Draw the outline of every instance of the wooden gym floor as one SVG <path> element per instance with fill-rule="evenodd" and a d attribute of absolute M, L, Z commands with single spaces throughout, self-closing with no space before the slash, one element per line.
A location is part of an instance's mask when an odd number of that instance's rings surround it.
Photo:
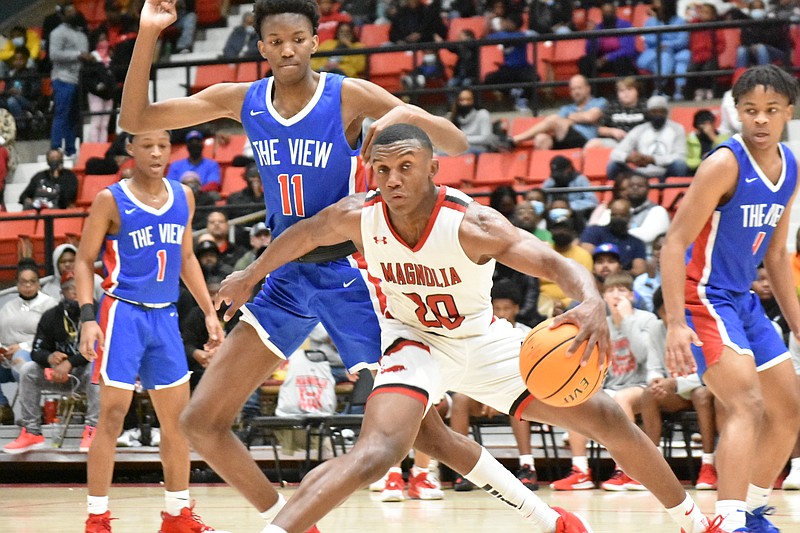
<path fill-rule="evenodd" d="M 444 501 L 407 501 L 399 503 L 381 503 L 375 494 L 362 489 L 318 524 L 323 533 L 341 533 L 425 532 L 429 533 L 530 532 L 533 528 L 505 505 L 481 491 L 462 493 L 446 490 Z M 81 532 L 85 518 L 85 486 L 21 485 L 2 485 L 0 489 L 0 532 L 7 533 Z M 597 490 L 558 494 L 541 488 L 538 494 L 551 504 L 561 506 L 587 517 L 596 533 L 679 533 L 677 528 L 651 494 L 644 492 L 609 493 Z M 197 501 L 196 510 L 209 525 L 235 533 L 259 533 L 265 525 L 256 512 L 233 490 L 223 485 L 198 485 L 192 487 L 192 495 Z M 141 486 L 122 485 L 111 488 L 111 514 L 119 519 L 111 523 L 115 533 L 156 532 L 160 524 L 159 514 L 163 503 L 163 490 L 155 485 Z M 800 492 L 778 491 L 773 492 L 771 503 L 778 508 L 773 522 L 785 533 L 800 532 Z M 713 511 L 716 492 L 691 492 L 705 513 Z M 294 488 L 280 489 L 290 499 Z"/>

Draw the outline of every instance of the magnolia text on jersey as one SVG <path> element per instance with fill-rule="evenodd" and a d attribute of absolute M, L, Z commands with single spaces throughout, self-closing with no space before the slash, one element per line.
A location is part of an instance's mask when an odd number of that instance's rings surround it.
<path fill-rule="evenodd" d="M 743 216 L 743 227 L 750 227 L 757 228 L 767 225 L 775 228 L 785 208 L 783 205 L 773 203 L 769 205 L 762 203 L 760 204 L 749 204 L 741 205 Z"/>
<path fill-rule="evenodd" d="M 165 244 L 175 244 L 180 245 L 182 242 L 185 226 L 183 225 L 171 223 L 158 224 L 158 231 L 160 238 L 160 243 Z M 153 233 L 152 235 L 153 226 L 147 226 L 142 228 L 129 232 L 134 248 L 139 249 L 146 246 L 153 246 L 156 244 L 153 240 Z"/>
<path fill-rule="evenodd" d="M 326 168 L 328 163 L 333 145 L 332 143 L 318 140 L 289 138 L 284 141 L 280 139 L 274 139 L 256 140 L 252 141 L 253 151 L 258 156 L 259 164 L 263 166 L 269 166 L 278 165 L 282 163 L 278 158 L 279 144 L 283 142 L 288 143 L 290 161 L 292 165 L 309 167 Z"/>
<path fill-rule="evenodd" d="M 447 287 L 461 283 L 461 279 L 454 267 L 439 268 L 438 270 L 420 264 L 404 263 L 385 263 L 381 262 L 383 277 L 386 282 L 395 283 L 399 285 L 416 285 L 432 287 Z"/>

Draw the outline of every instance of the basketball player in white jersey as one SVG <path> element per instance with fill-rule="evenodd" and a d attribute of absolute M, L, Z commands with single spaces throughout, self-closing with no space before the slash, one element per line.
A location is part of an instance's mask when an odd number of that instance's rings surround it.
<path fill-rule="evenodd" d="M 379 477 L 412 446 L 436 457 L 439 452 L 435 432 L 414 441 L 424 415 L 445 390 L 459 391 L 502 412 L 579 431 L 604 444 L 624 469 L 645 485 L 664 504 L 685 533 L 699 533 L 712 530 L 704 516 L 683 489 L 657 448 L 629 421 L 617 404 L 601 391 L 576 407 L 556 408 L 537 401 L 528 392 L 518 370 L 518 353 L 524 335 L 504 320 L 493 317 L 490 294 L 495 259 L 528 275 L 550 278 L 582 304 L 558 317 L 553 324 L 575 323 L 581 330 L 569 349 L 572 357 L 586 359 L 596 346 L 606 358 L 610 344 L 604 304 L 590 275 L 531 235 L 518 230 L 496 211 L 479 205 L 457 190 L 435 186 L 432 179 L 438 169 L 429 137 L 415 125 L 394 124 L 374 137 L 371 161 L 380 190 L 348 197 L 288 229 L 248 269 L 232 274 L 223 283 L 215 303 L 229 303 L 229 314 L 245 303 L 253 286 L 270 272 L 316 246 L 350 240 L 364 253 L 370 275 L 378 278 L 387 297 L 381 343 L 383 355 L 358 442 L 350 453 L 324 463 L 306 475 L 298 491 L 264 533 L 299 532 L 320 519 L 354 491 Z M 460 451 L 461 465 L 449 465 L 492 494 L 517 479 L 508 471 L 506 477 L 485 468 L 488 453 L 469 440 Z M 552 508 L 534 496 L 530 508 L 520 509 L 544 533 L 584 533 L 592 530 L 579 517 L 562 509 Z M 588 341 L 585 352 L 576 353 L 582 341 Z"/>

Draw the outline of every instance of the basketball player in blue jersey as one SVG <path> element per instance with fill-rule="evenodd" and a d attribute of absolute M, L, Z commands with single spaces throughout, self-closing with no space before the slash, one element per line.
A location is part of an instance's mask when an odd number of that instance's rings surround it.
<path fill-rule="evenodd" d="M 80 349 L 85 358 L 94 361 L 93 380 L 100 383 L 100 416 L 87 464 L 89 517 L 86 522 L 86 533 L 111 532 L 108 492 L 112 480 L 116 443 L 132 398 L 137 377 L 148 392 L 160 422 L 161 432 L 160 452 L 164 470 L 165 510 L 162 514 L 161 533 L 189 533 L 216 530 L 205 525 L 193 511 L 188 488 L 190 469 L 189 444 L 179 428 L 179 417 L 189 400 L 189 371 L 178 324 L 176 306 L 181 278 L 204 312 L 209 336 L 208 351 L 216 350 L 224 336 L 192 246 L 191 222 L 194 209 L 194 197 L 186 186 L 163 178 L 170 154 L 169 132 L 160 130 L 135 135 L 126 147 L 134 162 L 133 177 L 116 183 L 99 193 L 93 203 L 83 231 L 75 268 L 81 315 Z M 104 293 L 96 313 L 93 304 L 93 263 L 100 253 L 106 274 L 103 285 Z"/>
<path fill-rule="evenodd" d="M 252 288 L 261 278 L 307 251 L 348 239 L 364 254 L 369 274 L 379 279 L 386 295 L 382 333 L 383 358 L 358 440 L 351 452 L 324 463 L 305 476 L 297 492 L 264 533 L 297 533 L 342 502 L 350 493 L 378 477 L 414 443 L 417 448 L 436 456 L 442 444 L 432 430 L 414 440 L 423 418 L 443 391 L 452 390 L 463 393 L 502 412 L 530 420 L 538 420 L 582 432 L 587 430 L 659 498 L 685 533 L 710 533 L 713 529 L 680 484 L 655 446 L 628 420 L 621 408 L 602 391 L 575 407 L 552 407 L 531 397 L 519 373 L 519 347 L 525 335 L 505 321 L 493 317 L 490 295 L 495 260 L 532 276 L 550 278 L 582 304 L 557 318 L 554 324 L 575 323 L 582 329 L 570 349 L 573 353 L 584 339 L 608 356 L 609 340 L 604 304 L 590 275 L 531 235 L 517 230 L 497 211 L 480 205 L 458 190 L 436 186 L 432 180 L 438 169 L 429 137 L 416 126 L 395 123 L 375 136 L 371 159 L 379 190 L 347 197 L 311 218 L 291 226 L 255 263 L 225 279 L 215 301 L 228 303 L 227 315 L 245 303 Z M 513 506 L 542 533 L 584 533 L 592 530 L 578 517 L 562 509 L 551 508 L 521 485 L 509 471 L 499 472 L 486 466 L 490 455 L 473 441 L 458 442 L 457 467 L 470 481 L 496 495 L 495 490 L 505 491 L 502 499 Z"/>
<path fill-rule="evenodd" d="M 795 293 L 786 246 L 789 216 L 797 188 L 797 165 L 793 153 L 779 141 L 787 122 L 791 119 L 798 92 L 797 80 L 772 64 L 747 69 L 732 89 L 743 131 L 721 145 L 701 164 L 668 232 L 661 254 L 663 289 L 668 326 L 666 363 L 672 372 L 685 375 L 697 371 L 726 412 L 715 459 L 719 476 L 716 512 L 722 519 L 722 531 L 777 532 L 766 516 L 772 509 L 766 506 L 771 488 L 787 461 L 800 426 L 800 399 L 788 350 L 759 305 L 758 297 L 749 289 L 762 260 L 780 307 L 795 337 L 800 336 L 800 307 Z"/>

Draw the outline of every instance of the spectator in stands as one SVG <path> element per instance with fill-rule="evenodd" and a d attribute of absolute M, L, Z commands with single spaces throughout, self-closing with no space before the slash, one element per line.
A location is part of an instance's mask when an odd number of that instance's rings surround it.
<path fill-rule="evenodd" d="M 515 190 L 510 186 L 499 186 L 492 191 L 489 200 L 489 205 L 507 218 L 511 220 L 518 200 L 518 196 Z"/>
<path fill-rule="evenodd" d="M 576 171 L 570 159 L 561 155 L 557 155 L 552 158 L 550 162 L 550 167 L 551 171 L 550 176 L 542 183 L 542 188 L 546 191 L 560 188 L 575 187 L 591 187 L 592 185 L 586 176 Z M 570 207 L 580 218 L 585 220 L 599 203 L 596 194 L 590 191 L 583 192 L 570 192 L 566 194 Z"/>
<path fill-rule="evenodd" d="M 549 115 L 543 120 L 524 132 L 516 135 L 512 138 L 513 143 L 518 144 L 529 139 L 533 139 L 535 149 L 557 149 L 580 148 L 584 147 L 588 140 L 595 138 L 597 134 L 598 125 L 607 102 L 604 98 L 596 98 L 591 96 L 591 88 L 584 76 L 576 75 L 570 79 L 569 84 L 570 95 L 573 103 L 562 106 L 557 115 Z"/>
<path fill-rule="evenodd" d="M 636 63 L 638 68 L 656 74 L 664 75 L 683 74 L 687 71 L 691 56 L 689 48 L 689 32 L 669 32 L 658 34 L 653 33 L 644 35 L 645 48 L 638 57 Z M 649 16 L 643 27 L 674 26 L 686 25 L 686 21 L 676 13 L 676 0 L 652 0 Z M 679 101 L 684 99 L 684 89 L 686 82 L 686 77 L 674 78 L 674 87 L 673 100 Z M 656 86 L 656 93 L 665 94 L 665 90 L 668 80 L 657 79 Z"/>
<path fill-rule="evenodd" d="M 358 28 L 365 24 L 369 24 L 374 22 L 377 14 L 377 4 L 376 0 L 343 0 L 341 3 L 341 11 L 350 15 L 353 19 L 353 22 Z"/>
<path fill-rule="evenodd" d="M 612 184 L 611 198 L 607 201 L 599 204 L 592 213 L 585 225 L 607 225 L 610 219 L 610 211 L 609 206 L 615 199 L 626 197 L 629 176 L 633 175 L 631 171 L 627 171 L 619 174 Z"/>
<path fill-rule="evenodd" d="M 447 86 L 452 88 L 459 87 L 468 87 L 479 81 L 480 77 L 480 57 L 479 50 L 473 43 L 477 37 L 471 29 L 463 29 L 459 32 L 457 44 L 449 49 L 458 55 L 451 77 L 447 80 Z M 454 93 L 448 92 L 448 102 L 452 105 L 456 100 Z"/>
<path fill-rule="evenodd" d="M 114 103 L 113 99 L 116 89 L 116 81 L 111 73 L 110 66 L 112 54 L 108 37 L 105 31 L 100 30 L 92 33 L 90 40 L 91 55 L 95 60 L 84 67 L 83 77 L 92 76 L 96 82 L 86 83 L 88 104 L 90 112 L 95 113 L 90 118 L 90 125 L 85 141 L 90 142 L 104 143 L 108 141 L 108 130 Z"/>
<path fill-rule="evenodd" d="M 719 68 L 718 59 L 724 51 L 726 44 L 723 30 L 698 30 L 690 32 L 689 41 L 689 48 L 691 52 L 691 61 L 687 69 L 688 73 L 711 71 Z M 686 96 L 694 95 L 694 101 L 712 100 L 714 96 L 713 85 L 713 77 L 706 76 L 688 78 L 686 86 Z M 713 22 L 717 20 L 717 8 L 715 4 L 708 1 L 695 7 L 695 18 L 691 19 L 689 23 L 702 23 Z"/>
<path fill-rule="evenodd" d="M 193 47 L 197 23 L 196 5 L 194 0 L 176 0 L 177 21 L 173 25 L 181 31 L 175 46 L 175 52 L 181 54 L 190 53 Z"/>
<path fill-rule="evenodd" d="M 617 145 L 631 129 L 645 122 L 645 102 L 640 97 L 640 90 L 638 82 L 632 77 L 626 77 L 616 82 L 616 89 L 617 99 L 610 102 L 604 107 L 597 131 L 597 137 L 586 142 L 585 148 L 600 146 L 608 146 L 613 147 Z"/>
<path fill-rule="evenodd" d="M 720 123 L 719 132 L 724 134 L 733 135 L 741 132 L 741 122 L 739 118 L 738 113 L 733 97 L 731 88 L 724 92 L 720 106 Z M 732 79 L 733 86 L 739 78 L 747 69 L 737 69 L 734 73 Z"/>
<path fill-rule="evenodd" d="M 596 247 L 592 257 L 593 261 L 592 268 L 592 272 L 599 289 L 602 290 L 603 284 L 606 278 L 611 275 L 619 273 L 623 271 L 619 250 L 616 245 L 609 243 L 605 243 Z"/>
<path fill-rule="evenodd" d="M 669 104 L 664 96 L 657 95 L 649 98 L 647 102 L 647 122 L 632 129 L 612 152 L 607 167 L 608 178 L 614 180 L 622 172 L 630 171 L 648 177 L 656 177 L 663 181 L 670 176 L 687 176 L 689 170 L 686 164 L 686 135 L 683 126 L 669 119 Z"/>
<path fill-rule="evenodd" d="M 250 249 L 241 256 L 236 262 L 234 266 L 234 271 L 242 270 L 252 263 L 270 243 L 272 238 L 270 228 L 263 222 L 258 222 L 251 227 L 249 231 L 249 237 Z"/>
<path fill-rule="evenodd" d="M 551 215 L 548 219 L 548 227 L 553 239 L 553 249 L 561 255 L 578 263 L 591 272 L 593 268 L 593 262 L 591 254 L 577 244 L 576 222 L 572 216 L 553 216 L 551 211 Z M 540 314 L 546 317 L 554 316 L 571 307 L 575 302 L 569 298 L 557 284 L 548 280 L 540 279 L 540 295 L 538 309 Z"/>
<path fill-rule="evenodd" d="M 235 264 L 238 259 L 243 255 L 245 251 L 235 245 L 235 243 L 229 241 L 230 229 L 227 216 L 224 212 L 218 211 L 213 211 L 208 214 L 206 230 L 215 243 L 217 247 L 221 261 L 231 267 Z"/>
<path fill-rule="evenodd" d="M 80 312 L 75 285 L 74 272 L 70 270 L 65 272 L 60 281 L 62 297 L 59 303 L 42 314 L 37 327 L 30 360 L 21 367 L 19 381 L 19 395 L 21 410 L 21 431 L 16 439 L 3 447 L 4 453 L 17 454 L 44 447 L 45 441 L 41 428 L 42 414 L 40 405 L 42 390 L 59 390 L 66 394 L 80 390 L 87 394 L 85 425 L 78 451 L 88 452 L 92 441 L 99 413 L 99 385 L 91 383 L 92 365 L 79 352 L 79 324 Z"/>
<path fill-rule="evenodd" d="M 609 207 L 610 211 L 610 220 L 607 226 L 587 226 L 580 237 L 581 246 L 592 254 L 596 247 L 602 244 L 614 244 L 620 256 L 623 269 L 629 271 L 633 276 L 637 276 L 645 270 L 647 254 L 645 245 L 643 241 L 629 233 L 629 226 L 631 218 L 631 202 L 625 198 L 620 198 L 612 202 Z"/>
<path fill-rule="evenodd" d="M 333 56 L 312 58 L 311 65 L 313 70 L 339 73 L 351 77 L 361 77 L 364 73 L 366 66 L 366 55 L 344 55 L 342 56 Z M 343 49 L 357 49 L 365 46 L 356 39 L 353 22 L 340 22 L 336 28 L 335 37 L 322 42 L 317 51 L 322 52 Z"/>
<path fill-rule="evenodd" d="M 40 171 L 33 176 L 19 198 L 19 203 L 23 205 L 23 210 L 34 209 L 38 210 L 46 208 L 65 209 L 73 206 L 78 192 L 78 181 L 76 175 L 70 170 L 64 168 L 63 163 L 64 156 L 59 149 L 52 149 L 47 152 L 47 161 L 48 169 Z"/>
<path fill-rule="evenodd" d="M 757 277 L 752 283 L 752 290 L 758 297 L 765 315 L 772 321 L 775 328 L 780 334 L 787 345 L 791 331 L 787 321 L 783 315 L 771 287 L 771 284 L 766 269 L 763 264 L 760 264 L 757 270 Z"/>
<path fill-rule="evenodd" d="M 736 67 L 741 68 L 778 62 L 784 63 L 787 50 L 791 49 L 792 43 L 789 33 L 789 24 L 781 24 L 776 20 L 774 25 L 766 26 L 746 26 L 741 28 L 740 45 L 737 49 Z M 728 11 L 726 18 L 734 20 L 762 20 L 768 17 L 764 0 L 751 0 L 749 8 L 749 14 L 745 14 L 742 10 L 735 8 Z"/>
<path fill-rule="evenodd" d="M 490 151 L 496 151 L 498 144 L 498 137 L 493 133 L 492 120 L 489 111 L 478 106 L 476 102 L 475 94 L 472 89 L 465 88 L 460 91 L 456 102 L 452 107 L 449 118 L 466 135 L 469 146 L 467 150 L 468 153 L 478 154 Z"/>
<path fill-rule="evenodd" d="M 713 490 L 717 488 L 717 473 L 714 465 L 717 428 L 715 413 L 714 396 L 702 382 L 696 372 L 687 376 L 667 377 L 656 377 L 651 379 L 642 397 L 642 416 L 644 430 L 656 445 L 660 444 L 663 421 L 662 413 L 672 413 L 695 409 L 703 448 L 700 471 L 695 484 L 696 490 Z M 666 329 L 664 322 L 666 318 L 663 308 L 663 299 L 660 289 L 653 294 L 654 313 L 659 317 L 653 338 L 656 348 L 656 352 L 662 358 L 660 362 L 662 375 L 666 375 L 664 364 Z"/>
<path fill-rule="evenodd" d="M 0 50 L 0 60 L 3 63 L 0 67 L 0 77 L 4 76 L 9 68 L 17 68 L 12 66 L 11 62 L 20 47 L 28 50 L 25 67 L 35 69 L 36 61 L 39 57 L 41 49 L 41 40 L 35 30 L 26 28 L 23 26 L 16 26 L 9 32 L 9 38 Z"/>
<path fill-rule="evenodd" d="M 30 130 L 33 126 L 34 113 L 41 122 L 43 117 L 41 112 L 36 109 L 36 105 L 41 95 L 41 78 L 34 67 L 28 67 L 29 52 L 25 47 L 19 47 L 12 57 L 11 66 L 5 85 L 5 89 L 0 99 L 0 103 L 9 110 L 14 117 L 20 130 Z"/>
<path fill-rule="evenodd" d="M 52 31 L 49 42 L 49 57 L 53 65 L 51 75 L 54 107 L 50 143 L 53 149 L 62 148 L 66 156 L 73 157 L 76 151 L 75 141 L 77 136 L 77 130 L 82 123 L 80 115 L 78 87 L 79 86 L 81 63 L 95 61 L 89 51 L 88 37 L 80 25 L 82 19 L 78 17 L 76 8 L 71 4 L 66 4 L 63 9 L 64 21 Z"/>
<path fill-rule="evenodd" d="M 488 84 L 523 84 L 536 81 L 538 76 L 533 66 L 528 62 L 527 53 L 527 43 L 520 43 L 512 44 L 503 44 L 503 63 L 497 65 L 497 70 L 486 74 L 484 82 Z M 486 37 L 492 39 L 511 39 L 525 37 L 525 33 L 521 30 L 522 24 L 522 16 L 518 13 L 509 13 L 502 18 L 499 29 L 495 29 Z M 510 90 L 511 95 L 515 98 L 515 108 L 519 111 L 529 111 L 529 100 L 532 94 L 532 88 L 515 88 Z"/>
<path fill-rule="evenodd" d="M 513 216 L 511 220 L 514 225 L 531 233 L 544 242 L 552 243 L 553 241 L 550 231 L 544 227 L 539 227 L 543 219 L 544 209 L 544 205 L 540 202 L 541 206 L 541 210 L 537 211 L 532 202 L 527 200 L 518 203 L 515 208 Z"/>
<path fill-rule="evenodd" d="M 711 150 L 729 138 L 731 134 L 723 133 L 716 129 L 715 124 L 716 118 L 712 112 L 705 109 L 701 109 L 696 112 L 693 118 L 693 125 L 694 129 L 687 137 L 687 150 L 686 163 L 691 174 L 694 174 L 701 161 L 706 157 Z"/>
<path fill-rule="evenodd" d="M 569 33 L 574 29 L 572 24 L 573 8 L 573 2 L 569 0 L 535 0 L 529 4 L 529 29 L 535 34 L 547 34 L 551 33 L 562 34 Z"/>
<path fill-rule="evenodd" d="M 227 210 L 230 218 L 235 218 L 246 215 L 258 209 L 251 205 L 256 204 L 264 205 L 264 200 L 263 185 L 255 163 L 251 163 L 243 170 L 243 175 L 247 183 L 245 188 L 230 195 L 227 200 L 226 205 L 230 206 L 241 205 L 250 207 L 244 207 Z"/>
<path fill-rule="evenodd" d="M 339 4 L 333 0 L 318 0 L 319 9 L 320 15 L 317 33 L 319 40 L 319 44 L 334 38 L 339 24 L 344 23 L 348 23 L 352 24 L 352 17 L 347 12 L 341 12 Z"/>
<path fill-rule="evenodd" d="M 195 171 L 187 171 L 183 173 L 180 182 L 190 188 L 195 199 L 195 207 L 207 207 L 214 206 L 220 199 L 220 195 L 215 191 L 206 191 L 202 189 L 200 176 Z M 202 209 L 195 212 L 192 223 L 192 230 L 198 230 L 204 228 L 207 224 L 206 218 L 207 210 Z"/>
<path fill-rule="evenodd" d="M 616 76 L 631 76 L 637 74 L 635 63 L 637 54 L 636 50 L 635 39 L 634 35 L 621 35 L 587 39 L 586 44 L 586 54 L 578 60 L 578 67 L 581 74 L 586 77 L 597 77 L 598 73 L 611 73 Z M 632 27 L 630 22 L 616 16 L 616 3 L 612 0 L 603 0 L 601 4 L 602 22 L 590 29 L 598 30 L 609 29 L 623 29 Z"/>
<path fill-rule="evenodd" d="M 439 82 L 439 86 L 443 85 L 445 74 L 445 67 L 436 49 L 423 50 L 422 61 L 415 68 L 406 74 L 401 75 L 400 79 L 403 86 L 406 90 L 417 88 L 423 88 L 429 85 L 430 82 Z"/>
<path fill-rule="evenodd" d="M 397 44 L 434 42 L 440 42 L 446 39 L 447 33 L 447 28 L 444 24 L 439 14 L 437 1 L 427 6 L 419 0 L 406 0 L 390 17 L 391 25 L 389 38 L 391 42 Z"/>
<path fill-rule="evenodd" d="M 32 260 L 21 260 L 17 270 L 17 295 L 0 307 L 0 356 L 3 360 L 0 370 L 0 384 L 13 381 L 23 364 L 31 360 L 30 354 L 40 318 L 45 311 L 55 306 L 59 301 L 40 292 L 40 284 L 37 266 Z M 14 417 L 7 398 L 0 387 L 0 424 L 14 424 Z"/>
<path fill-rule="evenodd" d="M 122 132 L 113 140 L 102 158 L 98 157 L 89 158 L 86 163 L 86 174 L 93 175 L 103 175 L 116 174 L 124 164 L 132 158 L 125 148 L 128 141 L 128 135 Z"/>
<path fill-rule="evenodd" d="M 241 57 L 261 57 L 257 45 L 259 39 L 254 26 L 255 17 L 253 11 L 247 11 L 242 17 L 242 22 L 232 30 L 225 43 L 221 58 L 230 59 Z"/>
<path fill-rule="evenodd" d="M 221 277 L 223 279 L 233 272 L 233 267 L 221 261 L 221 255 L 218 246 L 209 234 L 205 234 L 200 237 L 194 251 L 195 255 L 199 262 L 205 278 L 207 280 L 213 277 Z M 182 319 L 187 316 L 192 306 L 184 306 L 181 313 Z"/>
<path fill-rule="evenodd" d="M 215 160 L 203 157 L 204 140 L 203 135 L 200 131 L 192 130 L 185 136 L 186 147 L 189 154 L 187 158 L 178 160 L 171 163 L 168 171 L 167 178 L 176 181 L 180 181 L 185 172 L 190 171 L 197 173 L 200 177 L 202 190 L 209 191 L 220 191 L 221 180 L 220 167 Z"/>
<path fill-rule="evenodd" d="M 628 233 L 642 240 L 650 251 L 656 238 L 666 233 L 670 223 L 669 214 L 665 208 L 651 201 L 649 197 L 650 189 L 649 179 L 643 176 L 631 175 L 628 179 L 628 183 L 624 193 L 631 205 L 631 219 L 629 225 Z"/>
<path fill-rule="evenodd" d="M 77 254 L 77 247 L 69 243 L 64 243 L 55 248 L 52 255 L 53 274 L 48 281 L 41 286 L 40 292 L 49 296 L 58 301 L 62 296 L 62 285 L 61 281 L 66 272 L 73 271 L 75 264 L 75 258 Z M 103 293 L 102 283 L 103 278 L 96 273 L 94 276 L 94 299 L 99 301 Z"/>
<path fill-rule="evenodd" d="M 16 123 L 10 112 L 0 107 L 0 211 L 5 211 L 4 194 L 6 181 L 9 176 L 13 175 L 18 162 L 16 147 Z"/>
<path fill-rule="evenodd" d="M 633 289 L 635 294 L 639 297 L 640 304 L 642 309 L 655 313 L 653 301 L 653 295 L 661 287 L 660 255 L 664 240 L 665 235 L 661 235 L 654 240 L 652 247 L 652 253 L 647 262 L 646 270 L 634 279 Z"/>
<path fill-rule="evenodd" d="M 609 311 L 608 322 L 611 335 L 612 353 L 608 372 L 602 388 L 619 404 L 631 421 L 635 421 L 635 415 L 641 412 L 644 389 L 651 380 L 660 377 L 660 358 L 652 338 L 659 324 L 654 314 L 633 308 L 633 295 L 631 274 L 623 272 L 607 276 L 603 284 L 603 296 Z M 590 489 L 594 488 L 586 454 L 587 437 L 571 430 L 569 437 L 569 443 L 572 453 L 572 469 L 570 475 L 551 484 L 551 489 L 564 491 Z M 627 476 L 619 466 L 615 464 L 614 473 L 610 479 L 601 484 L 602 489 L 610 491 L 646 490 L 640 483 Z"/>

